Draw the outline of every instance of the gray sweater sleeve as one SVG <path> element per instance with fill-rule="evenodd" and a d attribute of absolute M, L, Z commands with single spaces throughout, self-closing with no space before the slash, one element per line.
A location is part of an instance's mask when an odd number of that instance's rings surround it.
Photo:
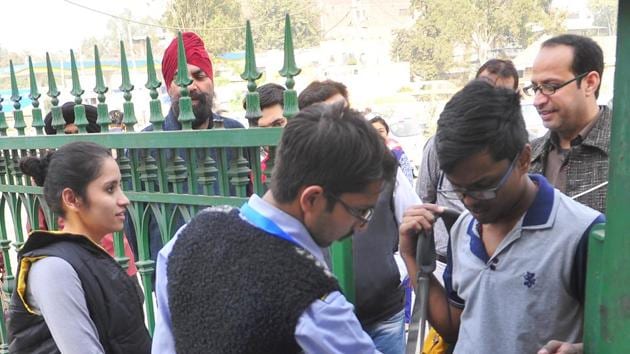
<path fill-rule="evenodd" d="M 105 353 L 100 341 L 96 327 L 89 314 L 82 285 L 77 273 L 69 263 L 59 257 L 47 257 L 34 263 L 29 271 L 27 283 L 27 301 L 34 311 L 43 316 L 57 346 L 62 353 L 67 354 Z"/>

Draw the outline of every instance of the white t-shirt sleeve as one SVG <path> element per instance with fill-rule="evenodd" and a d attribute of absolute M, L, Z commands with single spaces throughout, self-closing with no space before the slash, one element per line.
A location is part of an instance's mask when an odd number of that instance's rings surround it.
<path fill-rule="evenodd" d="M 82 354 L 105 353 L 100 341 L 96 327 L 90 316 L 81 282 L 76 272 L 69 263 L 58 257 L 47 257 L 33 263 L 28 274 L 26 299 L 30 307 L 37 313 L 43 316 L 46 323 L 59 350 L 65 354 Z"/>
<path fill-rule="evenodd" d="M 414 205 L 422 204 L 420 197 L 415 192 L 411 184 L 399 167 L 398 167 L 396 178 L 396 184 L 394 188 L 393 198 L 395 215 L 397 221 L 399 225 L 401 224 L 405 210 Z"/>

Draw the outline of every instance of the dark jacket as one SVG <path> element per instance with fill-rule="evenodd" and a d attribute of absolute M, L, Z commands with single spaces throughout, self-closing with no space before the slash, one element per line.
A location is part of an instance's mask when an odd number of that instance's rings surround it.
<path fill-rule="evenodd" d="M 77 273 L 82 285 L 88 310 L 97 330 L 100 342 L 107 353 L 150 353 L 151 339 L 144 323 L 142 300 L 133 281 L 127 274 L 106 251 L 84 236 L 44 231 L 34 231 L 18 254 L 19 264 L 16 276 L 17 281 L 16 288 L 12 296 L 8 326 L 10 352 L 30 354 L 39 353 L 60 353 L 43 317 L 29 312 L 21 299 L 26 297 L 26 281 L 28 274 L 20 274 L 24 271 L 28 271 L 28 267 L 23 269 L 30 259 L 37 257 L 58 257 L 69 263 Z"/>
<path fill-rule="evenodd" d="M 610 138 L 612 117 L 612 111 L 606 106 L 601 106 L 601 115 L 584 140 L 577 138 L 571 142 L 571 149 L 567 157 L 567 173 L 565 194 L 571 197 L 594 187 L 608 180 Z M 532 159 L 529 173 L 535 173 L 545 175 L 545 168 L 548 154 L 552 147 L 551 136 L 552 132 L 548 131 L 545 135 L 532 141 Z M 607 186 L 605 186 L 576 199 L 577 201 L 605 214 Z"/>
<path fill-rule="evenodd" d="M 307 251 L 298 246 L 260 230 L 242 219 L 236 209 L 229 211 L 214 209 L 206 209 L 193 218 L 179 236 L 168 259 L 168 300 L 177 353 L 212 353 L 255 354 L 298 353 L 300 349 L 295 339 L 295 331 L 298 320 L 311 303 L 340 288 L 333 275 Z"/>
<path fill-rule="evenodd" d="M 401 285 L 399 271 L 393 255 L 398 248 L 398 227 L 393 206 L 393 183 L 388 183 L 380 194 L 375 209 L 375 214 L 365 229 L 353 236 L 353 264 L 355 277 L 356 299 L 356 311 L 358 319 L 364 327 L 386 320 L 403 309 L 404 305 L 404 289 Z"/>

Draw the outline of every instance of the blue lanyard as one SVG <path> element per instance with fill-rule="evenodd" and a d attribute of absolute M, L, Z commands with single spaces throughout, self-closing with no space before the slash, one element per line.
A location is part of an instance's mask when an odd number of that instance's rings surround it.
<path fill-rule="evenodd" d="M 278 225 L 268 218 L 259 213 L 246 203 L 244 203 L 240 210 L 241 214 L 252 224 L 257 228 L 264 231 L 269 234 L 273 236 L 292 243 L 297 246 L 302 247 L 294 238 L 281 229 Z"/>

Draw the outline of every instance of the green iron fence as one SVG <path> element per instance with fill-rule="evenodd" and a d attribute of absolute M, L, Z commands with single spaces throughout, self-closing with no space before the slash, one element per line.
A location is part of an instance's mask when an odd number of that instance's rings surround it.
<path fill-rule="evenodd" d="M 630 353 L 630 286 L 630 274 L 627 263 L 630 252 L 630 201 L 630 140 L 630 105 L 628 101 L 630 94 L 630 44 L 627 39 L 630 34 L 630 1 L 620 0 L 618 4 L 618 18 L 616 60 L 614 91 L 614 108 L 611 133 L 609 183 L 607 198 L 607 222 L 605 226 L 593 231 L 589 243 L 587 288 L 585 309 L 584 352 L 602 354 Z"/>
<path fill-rule="evenodd" d="M 124 45 L 120 46 L 120 67 L 122 82 L 119 88 L 124 94 L 123 121 L 128 133 L 109 133 L 110 121 L 106 95 L 109 89 L 105 84 L 98 48 L 94 48 L 95 87 L 94 92 L 97 96 L 97 123 L 101 128 L 101 134 L 86 134 L 87 121 L 82 96 L 85 92 L 81 86 L 74 53 L 70 52 L 72 83 L 71 93 L 74 98 L 75 123 L 79 129 L 80 134 L 43 136 L 43 113 L 40 107 L 41 93 L 31 58 L 28 58 L 32 124 L 27 126 L 21 106 L 21 98 L 13 63 L 10 63 L 10 73 L 13 126 L 18 136 L 8 136 L 9 127 L 4 113 L 0 109 L 0 248 L 4 257 L 5 270 L 3 288 L 4 295 L 9 297 L 15 286 L 16 251 L 24 244 L 27 225 L 40 225 L 38 209 L 43 211 L 46 223 L 51 229 L 57 226 L 56 217 L 47 207 L 42 195 L 42 188 L 31 185 L 30 178 L 22 174 L 18 166 L 21 157 L 39 155 L 73 141 L 91 141 L 111 148 L 121 171 L 124 189 L 131 202 L 128 209 L 137 240 L 138 258 L 136 262 L 145 296 L 145 312 L 150 333 L 154 327 L 153 275 L 156 268 L 149 251 L 149 227 L 151 222 L 157 224 L 162 242 L 166 243 L 174 234 L 178 225 L 188 220 L 204 207 L 214 205 L 240 206 L 245 201 L 249 190 L 261 195 L 268 189 L 261 176 L 265 174 L 268 182 L 273 165 L 273 154 L 281 133 L 281 128 L 271 128 L 192 130 L 193 112 L 187 86 L 192 82 L 188 77 L 182 38 L 179 33 L 178 72 L 174 82 L 180 87 L 180 115 L 178 119 L 184 129 L 180 131 L 162 131 L 164 120 L 158 90 L 161 84 L 157 79 L 150 39 L 146 39 L 147 80 L 145 85 L 150 97 L 133 97 L 134 86 L 131 82 Z M 284 93 L 284 116 L 290 119 L 298 110 L 294 77 L 301 73 L 295 63 L 290 20 L 287 15 L 285 22 L 284 64 L 279 74 L 286 78 L 287 89 Z M 247 81 L 246 118 L 253 119 L 261 116 L 256 81 L 262 76 L 257 70 L 249 20 L 246 27 L 246 61 L 242 79 Z M 59 104 L 59 94 L 50 58 L 47 53 L 47 94 L 51 102 L 52 126 L 61 133 L 65 124 Z M 137 123 L 133 100 L 149 100 L 150 114 L 149 119 L 154 132 L 133 132 L 133 126 Z M 337 262 L 334 270 L 353 299 L 353 288 L 350 264 Z M 121 231 L 114 236 L 116 259 L 123 267 L 127 267 L 129 260 L 124 253 Z M 4 313 L 0 310 L 0 353 L 8 351 Z M 260 150 L 267 147 L 271 156 L 265 171 L 261 171 Z M 352 243 L 333 246 L 333 259 L 348 255 L 339 254 Z"/>

